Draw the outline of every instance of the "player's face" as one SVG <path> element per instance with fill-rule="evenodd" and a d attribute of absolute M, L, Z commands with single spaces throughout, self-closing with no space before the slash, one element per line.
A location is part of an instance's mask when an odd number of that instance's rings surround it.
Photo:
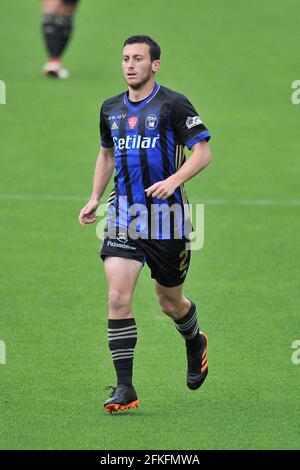
<path fill-rule="evenodd" d="M 150 55 L 150 47 L 146 44 L 138 44 L 127 45 L 124 47 L 122 65 L 124 77 L 127 85 L 134 89 L 138 89 L 142 87 L 152 78 L 154 72 L 158 70 L 160 62 L 156 60 L 152 62 Z"/>

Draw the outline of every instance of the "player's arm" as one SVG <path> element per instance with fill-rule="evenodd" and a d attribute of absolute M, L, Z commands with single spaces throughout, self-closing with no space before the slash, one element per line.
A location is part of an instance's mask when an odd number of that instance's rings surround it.
<path fill-rule="evenodd" d="M 178 171 L 165 180 L 156 183 L 146 189 L 147 196 L 155 197 L 161 199 L 166 199 L 173 194 L 177 187 L 184 183 L 203 170 L 209 163 L 211 159 L 211 152 L 208 144 L 206 140 L 201 141 L 196 143 L 191 147 L 192 153 L 190 157 Z"/>
<path fill-rule="evenodd" d="M 186 97 L 179 94 L 172 104 L 171 112 L 173 127 L 179 138 L 182 144 L 186 146 L 193 151 L 190 157 L 178 171 L 163 181 L 158 182 L 146 189 L 147 196 L 150 196 L 165 199 L 174 193 L 177 187 L 190 179 L 201 171 L 207 166 L 211 159 L 211 154 L 209 146 L 207 142 L 210 138 L 210 134 L 208 130 L 205 126 L 194 107 Z"/>
<path fill-rule="evenodd" d="M 188 159 L 177 172 L 172 175 L 168 178 L 173 186 L 176 188 L 190 179 L 194 176 L 201 172 L 210 162 L 212 157 L 210 148 L 208 143 L 205 139 L 201 141 L 196 143 L 191 147 L 192 153 Z"/>
<path fill-rule="evenodd" d="M 79 222 L 81 226 L 95 222 L 96 218 L 95 212 L 100 202 L 100 200 L 110 180 L 114 170 L 115 159 L 114 158 L 114 152 L 113 147 L 106 148 L 102 146 L 96 162 L 93 183 L 93 187 L 92 194 L 88 203 L 84 206 L 79 215 Z"/>

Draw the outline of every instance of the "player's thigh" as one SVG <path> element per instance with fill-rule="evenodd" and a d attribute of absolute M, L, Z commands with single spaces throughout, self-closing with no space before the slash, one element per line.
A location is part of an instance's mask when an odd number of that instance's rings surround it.
<path fill-rule="evenodd" d="M 109 290 L 111 292 L 116 292 L 131 297 L 133 293 L 139 274 L 143 266 L 142 262 L 132 259 L 114 256 L 106 256 L 104 263 L 104 268 Z"/>

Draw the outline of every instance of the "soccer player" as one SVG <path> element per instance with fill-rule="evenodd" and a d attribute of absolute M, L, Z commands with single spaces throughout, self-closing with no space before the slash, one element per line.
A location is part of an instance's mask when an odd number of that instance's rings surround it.
<path fill-rule="evenodd" d="M 191 229 L 188 223 L 187 204 L 183 183 L 196 175 L 207 166 L 211 158 L 208 142 L 210 135 L 195 109 L 186 97 L 157 83 L 154 77 L 160 66 L 160 46 L 148 36 L 132 36 L 124 42 L 122 69 L 129 90 L 105 101 L 101 108 L 100 117 L 101 148 L 96 164 L 92 195 L 86 206 L 80 212 L 79 221 L 82 226 L 96 221 L 95 211 L 115 169 L 114 189 L 109 198 L 106 234 L 101 251 L 109 292 L 108 342 L 117 377 L 117 387 L 112 387 L 112 393 L 103 405 L 108 413 L 135 407 L 139 402 L 132 380 L 134 351 L 137 340 L 137 328 L 131 304 L 135 286 L 144 262 L 148 265 L 155 282 L 155 289 L 162 311 L 173 320 L 176 328 L 185 340 L 187 359 L 187 386 L 193 390 L 198 389 L 204 381 L 208 372 L 206 335 L 199 330 L 196 305 L 183 295 L 183 285 L 190 263 L 190 248 L 186 243 Z M 184 145 L 191 149 L 191 156 L 186 160 L 183 151 Z"/>
<path fill-rule="evenodd" d="M 57 78 L 65 79 L 69 77 L 69 71 L 62 66 L 61 57 L 70 39 L 73 27 L 73 18 L 78 0 L 42 0 L 42 32 L 49 57 L 48 62 L 43 66 L 43 74 Z"/>

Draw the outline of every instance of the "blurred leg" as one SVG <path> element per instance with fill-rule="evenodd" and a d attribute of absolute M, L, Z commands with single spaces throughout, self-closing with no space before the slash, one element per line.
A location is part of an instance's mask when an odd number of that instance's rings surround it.
<path fill-rule="evenodd" d="M 44 72 L 49 75 L 57 76 L 60 78 L 68 78 L 64 76 L 59 77 L 59 72 L 61 68 L 60 59 L 70 39 L 73 28 L 73 15 L 75 11 L 75 4 L 66 4 L 61 0 L 43 0 L 42 5 L 42 31 L 49 58 L 48 66 L 45 65 Z"/>

